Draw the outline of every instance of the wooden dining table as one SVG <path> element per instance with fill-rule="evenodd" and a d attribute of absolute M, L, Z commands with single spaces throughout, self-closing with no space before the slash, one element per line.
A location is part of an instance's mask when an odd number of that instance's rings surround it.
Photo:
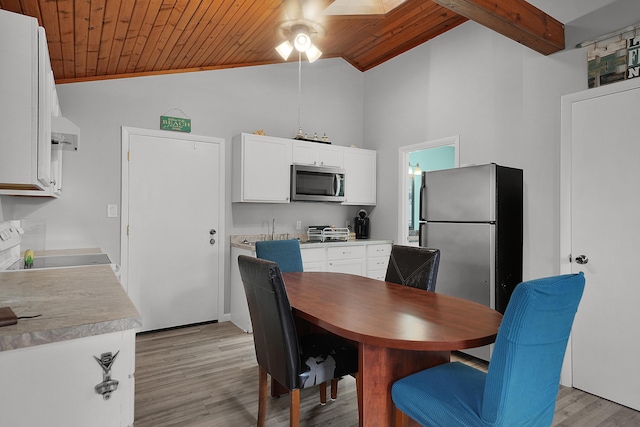
<path fill-rule="evenodd" d="M 298 319 L 354 342 L 358 348 L 360 383 L 358 389 L 359 425 L 370 427 L 382 426 L 389 427 L 394 425 L 395 412 L 391 396 L 391 386 L 397 380 L 415 372 L 450 361 L 450 351 L 487 345 L 494 342 L 502 317 L 500 313 L 486 306 L 466 300 L 357 275 L 327 272 L 292 272 L 282 274 L 293 313 Z"/>

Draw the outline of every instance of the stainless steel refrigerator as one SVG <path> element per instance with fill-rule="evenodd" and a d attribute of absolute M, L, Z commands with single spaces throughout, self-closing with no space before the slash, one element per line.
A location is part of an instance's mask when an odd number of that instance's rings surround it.
<path fill-rule="evenodd" d="M 459 297 L 483 304 L 503 313 L 515 286 L 522 280 L 523 212 L 523 170 L 491 164 L 486 164 L 423 173 L 420 197 L 420 246 L 440 249 L 441 256 L 436 287 L 437 293 Z M 492 345 L 463 351 L 488 361 L 492 350 Z"/>

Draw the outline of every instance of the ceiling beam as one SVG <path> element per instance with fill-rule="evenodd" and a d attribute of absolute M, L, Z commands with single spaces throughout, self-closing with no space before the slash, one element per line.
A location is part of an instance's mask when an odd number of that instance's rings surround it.
<path fill-rule="evenodd" d="M 547 55 L 563 50 L 565 46 L 564 25 L 560 22 L 523 0 L 431 0 L 449 9 L 454 12 L 493 30 L 538 52 Z"/>

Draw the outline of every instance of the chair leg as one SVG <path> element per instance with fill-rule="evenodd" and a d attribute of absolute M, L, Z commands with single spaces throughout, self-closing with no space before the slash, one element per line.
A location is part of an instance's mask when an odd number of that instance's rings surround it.
<path fill-rule="evenodd" d="M 338 381 L 340 380 L 335 378 L 331 380 L 331 398 L 332 400 L 336 400 L 337 399 Z"/>
<path fill-rule="evenodd" d="M 291 390 L 290 394 L 291 398 L 290 407 L 290 427 L 300 427 L 300 389 L 294 389 L 296 390 Z"/>
<path fill-rule="evenodd" d="M 398 427 L 408 427 L 409 425 L 409 417 L 399 409 L 397 408 L 396 407 L 395 419 L 396 417 L 396 422 L 395 426 Z"/>
<path fill-rule="evenodd" d="M 326 389 L 326 382 L 324 382 L 319 385 L 320 399 L 320 404 L 325 406 L 327 398 Z"/>
<path fill-rule="evenodd" d="M 258 410 L 257 427 L 263 427 L 265 422 L 266 414 L 267 395 L 268 391 L 267 378 L 267 372 L 263 368 L 259 366 L 259 393 Z"/>

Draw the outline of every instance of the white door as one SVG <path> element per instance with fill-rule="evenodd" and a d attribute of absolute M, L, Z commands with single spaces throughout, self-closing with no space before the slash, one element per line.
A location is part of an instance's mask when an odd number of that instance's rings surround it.
<path fill-rule="evenodd" d="M 575 321 L 572 334 L 572 362 L 574 387 L 636 409 L 640 409 L 640 366 L 636 360 L 640 351 L 640 336 L 637 329 L 640 324 L 640 280 L 638 276 L 637 252 L 640 239 L 640 199 L 639 195 L 640 175 L 640 135 L 637 129 L 637 123 L 640 116 L 640 89 L 624 85 L 625 90 L 571 102 L 571 233 L 572 272 L 585 271 L 586 287 Z M 583 255 L 589 260 L 579 265 L 576 258 Z"/>
<path fill-rule="evenodd" d="M 142 331 L 158 329 L 218 319 L 222 312 L 223 299 L 221 293 L 224 252 L 223 208 L 224 204 L 224 140 L 169 132 L 123 128 L 123 153 L 129 152 L 129 160 L 123 164 L 123 229 L 128 225 L 128 237 L 123 235 L 122 276 L 129 295 L 142 315 Z"/>

